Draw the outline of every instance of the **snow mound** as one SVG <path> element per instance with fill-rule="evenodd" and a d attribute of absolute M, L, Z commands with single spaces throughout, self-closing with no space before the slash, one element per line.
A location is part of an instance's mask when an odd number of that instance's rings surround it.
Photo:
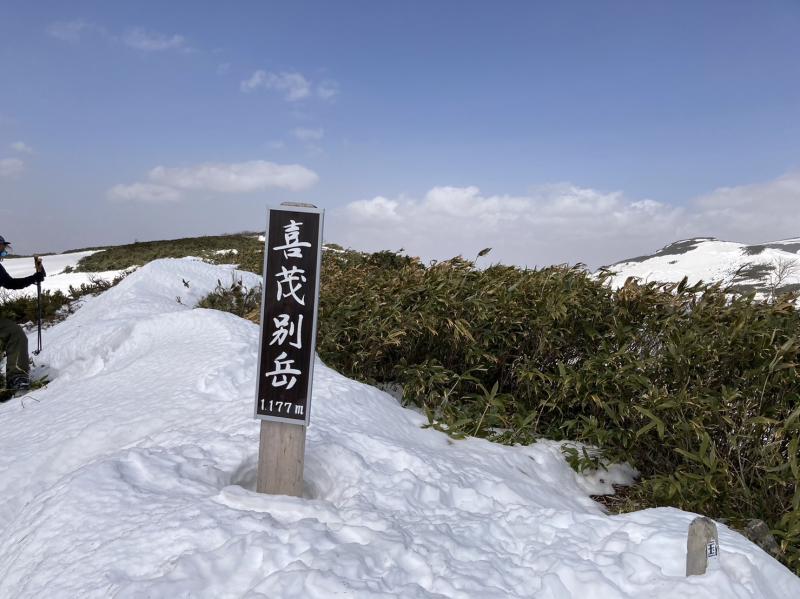
<path fill-rule="evenodd" d="M 684 578 L 686 530 L 694 515 L 669 508 L 609 518 L 587 496 L 610 482 L 576 476 L 565 463 L 555 442 L 508 448 L 475 439 L 456 441 L 424 427 L 425 419 L 374 388 L 346 379 L 317 361 L 307 443 L 304 499 L 254 493 L 259 424 L 252 418 L 258 327 L 233 315 L 190 307 L 220 281 L 243 276 L 245 285 L 258 284 L 257 276 L 188 259 L 151 262 L 102 295 L 89 299 L 80 311 L 46 332 L 42 357 L 57 377 L 34 398 L 0 405 L 0 598 L 280 597 L 541 598 L 678 598 L 723 597 L 777 599 L 800 596 L 800 579 L 738 534 L 720 525 L 721 559 L 705 577 Z"/>

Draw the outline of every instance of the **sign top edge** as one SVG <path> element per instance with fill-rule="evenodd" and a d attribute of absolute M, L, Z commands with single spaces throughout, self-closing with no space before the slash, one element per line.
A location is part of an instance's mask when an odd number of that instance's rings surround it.
<path fill-rule="evenodd" d="M 324 214 L 324 209 L 320 208 L 304 206 L 284 205 L 278 205 L 276 206 L 268 206 L 269 211 L 297 212 L 304 212 L 320 214 Z"/>

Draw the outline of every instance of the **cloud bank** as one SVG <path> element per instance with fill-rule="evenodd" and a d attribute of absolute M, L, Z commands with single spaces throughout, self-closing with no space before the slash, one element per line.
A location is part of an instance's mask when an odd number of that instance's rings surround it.
<path fill-rule="evenodd" d="M 108 190 L 107 197 L 112 200 L 121 201 L 166 202 L 177 201 L 183 197 L 183 191 L 200 191 L 224 193 L 245 193 L 277 188 L 293 191 L 301 191 L 314 185 L 318 180 L 317 174 L 307 168 L 297 164 L 281 165 L 261 160 L 254 160 L 240 163 L 206 163 L 185 167 L 173 167 L 157 166 L 148 173 L 149 182 L 139 182 L 132 184 L 119 184 Z"/>
<path fill-rule="evenodd" d="M 459 254 L 472 259 L 483 247 L 493 247 L 489 260 L 532 267 L 560 263 L 583 262 L 594 268 L 645 252 L 650 252 L 678 239 L 697 236 L 709 236 L 751 243 L 800 235 L 800 171 L 766 183 L 719 189 L 679 207 L 649 199 L 630 199 L 620 192 L 606 192 L 565 184 L 540 186 L 521 196 L 484 194 L 478 187 L 433 187 L 421 198 L 379 196 L 350 203 L 330 214 L 328 239 L 356 248 L 368 250 L 405 248 L 406 252 L 426 259 L 445 259 Z"/>
<path fill-rule="evenodd" d="M 115 186 L 108 190 L 107 196 L 110 200 L 123 202 L 128 201 L 150 202 L 154 203 L 173 202 L 181 199 L 181 195 L 180 191 L 170 187 L 160 185 L 144 183 L 135 183 L 128 185 L 120 184 Z"/>
<path fill-rule="evenodd" d="M 700 222 L 693 223 L 693 228 L 708 226 L 718 223 L 724 235 L 734 240 L 751 242 L 766 241 L 774 237 L 800 237 L 800 171 L 795 171 L 784 175 L 771 181 L 733 187 L 721 187 L 710 193 L 697 198 L 693 204 L 695 211 L 693 218 Z"/>
<path fill-rule="evenodd" d="M 6 158 L 4 159 L 0 159 L 0 178 L 11 178 L 19 176 L 24 171 L 24 163 L 22 160 L 15 158 Z"/>
<path fill-rule="evenodd" d="M 155 182 L 183 189 L 206 190 L 230 193 L 253 192 L 273 187 L 296 191 L 312 187 L 318 180 L 316 173 L 300 165 L 281 165 L 261 160 L 230 164 L 220 163 L 206 163 L 189 167 L 170 168 L 159 166 L 150 171 L 149 178 Z"/>

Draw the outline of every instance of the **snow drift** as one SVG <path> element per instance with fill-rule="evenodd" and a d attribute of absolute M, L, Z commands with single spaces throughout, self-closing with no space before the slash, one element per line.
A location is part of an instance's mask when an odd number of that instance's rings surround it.
<path fill-rule="evenodd" d="M 236 275 L 248 285 L 257 283 L 255 275 L 186 259 L 151 262 L 47 332 L 42 360 L 50 365 L 56 379 L 33 397 L 0 405 L 0 598 L 51 597 L 272 597 L 557 598 L 710 597 L 783 599 L 800 596 L 800 579 L 740 535 L 720 525 L 721 559 L 705 577 L 684 578 L 686 532 L 693 515 L 673 509 L 657 509 L 609 518 L 587 495 L 609 485 L 608 475 L 583 478 L 570 471 L 555 443 L 542 442 L 528 447 L 504 447 L 476 439 L 457 441 L 423 427 L 425 419 L 378 390 L 344 378 L 318 362 L 307 443 L 304 499 L 261 495 L 253 492 L 259 428 L 252 416 L 258 328 L 230 314 L 190 307 L 218 283 Z"/>

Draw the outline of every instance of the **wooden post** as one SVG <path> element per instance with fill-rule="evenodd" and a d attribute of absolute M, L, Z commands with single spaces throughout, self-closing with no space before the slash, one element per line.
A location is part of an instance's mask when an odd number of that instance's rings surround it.
<path fill-rule="evenodd" d="M 258 469 L 257 476 L 257 492 L 262 493 L 277 494 L 302 497 L 303 492 L 304 449 L 305 445 L 306 426 L 262 420 L 261 424 Z"/>
<path fill-rule="evenodd" d="M 697 517 L 690 523 L 687 540 L 686 576 L 701 575 L 706 574 L 709 559 L 718 559 L 719 553 L 719 545 L 716 524 L 710 519 L 706 517 Z"/>

